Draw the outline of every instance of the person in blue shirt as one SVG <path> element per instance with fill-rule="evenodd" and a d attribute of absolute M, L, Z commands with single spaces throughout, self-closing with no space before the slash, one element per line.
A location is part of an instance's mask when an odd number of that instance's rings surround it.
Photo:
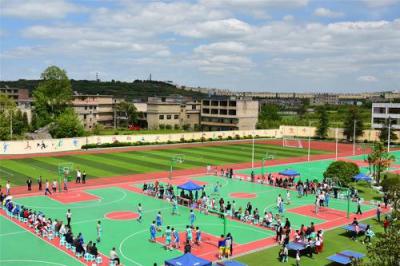
<path fill-rule="evenodd" d="M 157 214 L 156 218 L 156 222 L 157 230 L 159 231 L 162 229 L 160 228 L 162 225 L 162 216 L 160 210 Z"/>
<path fill-rule="evenodd" d="M 172 234 L 174 238 L 173 241 L 173 246 L 177 249 L 181 248 L 180 247 L 180 236 L 178 231 L 173 228 L 172 229 Z"/>
<path fill-rule="evenodd" d="M 156 227 L 156 223 L 154 220 L 150 226 L 150 241 L 152 242 L 156 242 L 156 233 L 157 229 Z"/>
<path fill-rule="evenodd" d="M 201 232 L 199 228 L 200 227 L 196 227 L 195 239 L 195 243 L 198 245 L 200 245 L 201 241 Z"/>
<path fill-rule="evenodd" d="M 190 222 L 190 224 L 193 228 L 194 221 L 195 223 L 196 218 L 195 214 L 193 210 L 190 210 L 190 214 L 189 218 Z"/>
<path fill-rule="evenodd" d="M 180 214 L 178 212 L 178 203 L 176 197 L 173 197 L 172 202 L 172 215 L 176 215 Z"/>

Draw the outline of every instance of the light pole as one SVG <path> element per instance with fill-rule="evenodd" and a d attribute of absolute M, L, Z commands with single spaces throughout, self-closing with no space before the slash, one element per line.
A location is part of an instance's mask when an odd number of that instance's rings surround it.
<path fill-rule="evenodd" d="M 391 118 L 389 115 L 388 130 L 388 139 L 387 150 L 388 154 L 390 152 L 390 148 L 391 134 L 390 135 L 391 131 Z"/>
<path fill-rule="evenodd" d="M 253 133 L 252 146 L 252 167 L 251 165 L 252 171 L 254 171 L 254 156 L 255 142 L 255 137 Z"/>
<path fill-rule="evenodd" d="M 335 143 L 335 147 L 336 161 L 338 160 L 338 124 L 336 123 L 335 138 L 336 139 Z"/>
<path fill-rule="evenodd" d="M 308 136 L 308 154 L 307 158 L 309 162 L 310 160 L 310 155 L 311 139 L 311 121 L 309 121 L 309 125 Z"/>
<path fill-rule="evenodd" d="M 353 156 L 355 155 L 356 149 L 356 121 L 358 120 L 354 120 L 353 131 Z"/>

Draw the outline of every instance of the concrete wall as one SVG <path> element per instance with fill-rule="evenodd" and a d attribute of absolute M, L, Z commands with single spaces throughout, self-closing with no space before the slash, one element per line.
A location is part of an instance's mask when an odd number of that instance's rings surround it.
<path fill-rule="evenodd" d="M 280 138 L 283 136 L 292 136 L 306 138 L 310 135 L 315 136 L 316 127 L 286 126 L 280 126 L 280 129 L 258 130 L 225 131 L 203 132 L 194 132 L 170 134 L 157 134 L 135 135 L 122 135 L 100 136 L 95 136 L 75 138 L 55 139 L 34 140 L 24 141 L 0 141 L 0 156 L 10 154 L 44 153 L 66 151 L 80 150 L 82 145 L 89 144 L 111 143 L 116 141 L 121 142 L 139 142 L 151 143 L 173 141 L 180 141 L 182 137 L 187 140 L 199 140 L 203 137 L 207 139 L 211 138 L 215 139 L 231 137 L 233 138 L 237 135 L 242 136 L 257 135 L 261 137 L 276 138 Z M 379 131 L 375 130 L 365 130 L 363 136 L 359 138 L 359 141 L 375 141 L 379 139 Z M 328 138 L 335 138 L 336 131 L 333 127 L 328 130 Z M 338 139 L 344 138 L 343 133 L 343 129 L 338 129 Z"/>

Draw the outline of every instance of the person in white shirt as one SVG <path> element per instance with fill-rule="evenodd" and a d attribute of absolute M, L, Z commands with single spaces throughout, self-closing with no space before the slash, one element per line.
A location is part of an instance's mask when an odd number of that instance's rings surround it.
<path fill-rule="evenodd" d="M 10 195 L 10 191 L 11 187 L 9 179 L 6 184 L 6 194 L 7 196 Z"/>
<path fill-rule="evenodd" d="M 76 173 L 76 183 L 81 183 L 81 173 L 79 168 Z"/>
<path fill-rule="evenodd" d="M 120 260 L 118 254 L 117 255 L 116 251 L 114 246 L 110 252 L 110 260 L 115 262 L 117 264 L 115 265 L 120 265 Z"/>
<path fill-rule="evenodd" d="M 67 222 L 67 226 L 70 227 L 72 214 L 70 209 L 68 209 L 66 214 Z"/>

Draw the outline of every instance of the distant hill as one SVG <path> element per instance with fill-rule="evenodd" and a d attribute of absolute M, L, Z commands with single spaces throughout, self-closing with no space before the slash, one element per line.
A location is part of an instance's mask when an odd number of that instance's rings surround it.
<path fill-rule="evenodd" d="M 131 82 L 109 81 L 105 82 L 101 81 L 77 80 L 71 80 L 73 90 L 83 94 L 90 94 L 111 95 L 128 100 L 137 99 L 147 99 L 147 97 L 156 96 L 166 96 L 174 94 L 178 94 L 183 96 L 202 97 L 207 95 L 197 92 L 187 91 L 168 83 L 159 81 L 137 80 Z M 40 80 L 27 80 L 21 79 L 16 81 L 0 81 L 0 87 L 5 87 L 6 85 L 10 87 L 29 89 L 31 93 L 36 88 Z"/>

